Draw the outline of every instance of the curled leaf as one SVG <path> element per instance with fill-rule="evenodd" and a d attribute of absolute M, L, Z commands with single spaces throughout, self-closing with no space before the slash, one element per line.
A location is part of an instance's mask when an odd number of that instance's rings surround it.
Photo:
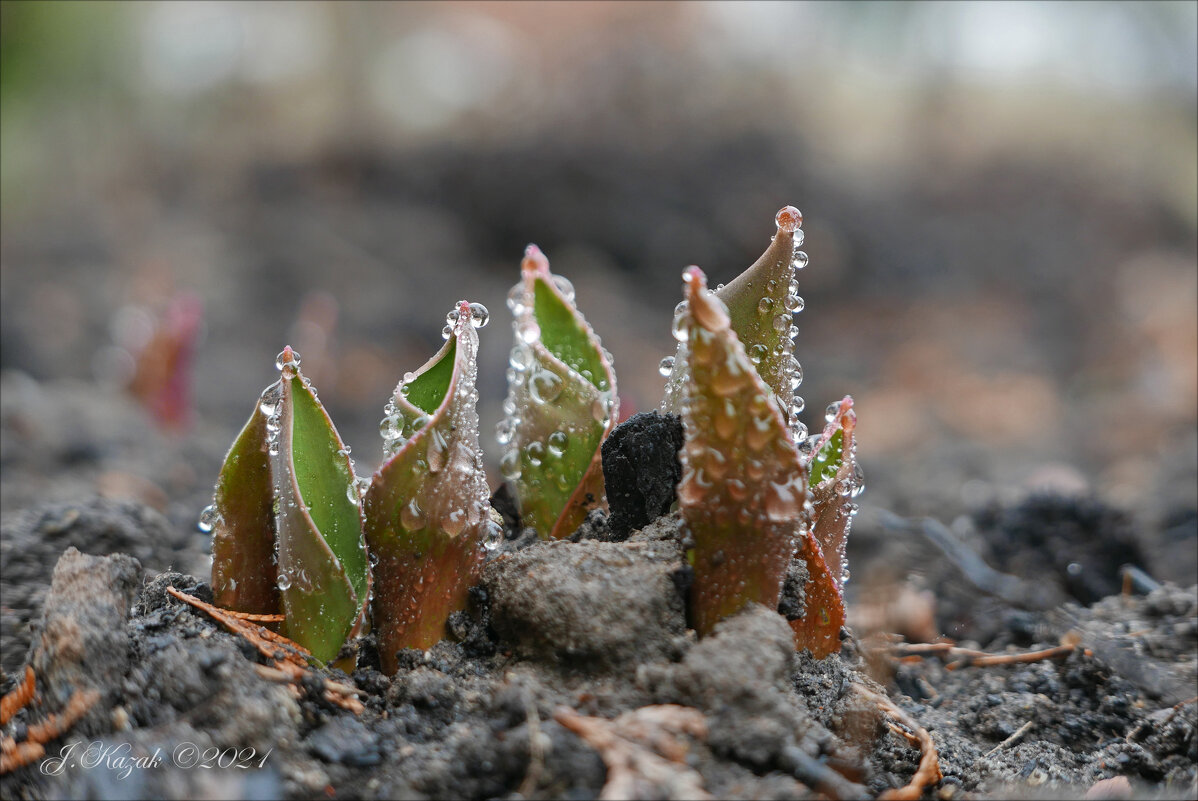
<path fill-rule="evenodd" d="M 803 618 L 790 621 L 796 637 L 796 649 L 808 648 L 816 658 L 821 658 L 840 649 L 839 631 L 845 620 L 843 585 L 848 577 L 845 548 L 856 506 L 851 499 L 863 490 L 863 476 L 857 463 L 854 433 L 856 418 L 851 397 L 846 396 L 842 401 L 830 405 L 826 413 L 827 425 L 822 434 L 812 436 L 805 446 L 812 455 L 809 467 L 813 508 L 810 534 L 803 538 L 798 557 L 806 563 L 810 579 L 804 589 L 806 613 Z"/>
<path fill-rule="evenodd" d="M 263 392 L 257 408 L 227 457 L 218 482 L 214 506 L 204 512 L 215 531 L 213 581 L 218 602 L 244 612 L 284 614 L 283 632 L 322 661 L 330 661 L 363 620 L 369 589 L 369 573 L 363 539 L 361 512 L 349 453 L 306 378 L 299 371 L 299 356 L 288 347 L 278 357 L 281 379 Z"/>
<path fill-rule="evenodd" d="M 489 516 L 489 496 L 479 443 L 476 384 L 478 337 L 475 326 L 486 319 L 484 307 L 462 301 L 450 316 L 450 336 L 444 347 L 416 372 L 407 374 L 387 407 L 383 425 L 384 441 L 390 455 L 376 473 L 364 498 L 366 536 L 372 555 L 376 557 L 373 617 L 383 669 L 392 674 L 397 668 L 396 652 L 404 648 L 429 648 L 444 637 L 448 615 L 464 608 L 480 568 L 486 539 L 497 535 L 498 527 Z M 395 427 L 393 417 L 402 421 L 398 427 L 409 436 L 387 436 Z"/>
<path fill-rule="evenodd" d="M 213 533 L 213 561 L 212 586 L 216 605 L 227 609 L 256 614 L 278 614 L 281 602 L 277 582 L 273 496 L 267 438 L 267 415 L 257 403 L 253 413 L 228 452 L 218 477 L 213 505 L 201 512 L 200 528 Z"/>
<path fill-rule="evenodd" d="M 806 474 L 785 421 L 730 325 L 727 307 L 705 287 L 705 275 L 695 266 L 683 273 L 688 304 L 683 323 L 686 334 L 683 351 L 689 364 L 682 407 L 685 442 L 682 451 L 683 476 L 678 488 L 679 506 L 694 543 L 691 557 L 694 573 L 690 602 L 691 623 L 702 637 L 718 622 L 753 601 L 777 608 L 786 571 L 794 550 L 806 500 Z"/>
<path fill-rule="evenodd" d="M 547 259 L 534 245 L 529 245 L 522 263 L 522 279 L 509 293 L 508 304 L 514 315 L 515 343 L 511 352 L 505 415 L 496 433 L 503 450 L 500 467 L 505 477 L 513 483 L 523 525 L 534 528 L 542 538 L 561 538 L 575 530 L 590 510 L 604 503 L 600 445 L 618 421 L 618 401 L 610 356 L 573 303 L 573 289 L 567 280 L 550 273 Z"/>
<path fill-rule="evenodd" d="M 753 365 L 791 426 L 793 438 L 797 441 L 806 436 L 806 427 L 797 419 L 803 408 L 803 400 L 794 393 L 803 380 L 802 369 L 794 355 L 794 337 L 798 331 L 793 325 L 793 315 L 803 309 L 804 301 L 798 294 L 796 271 L 807 265 L 807 256 L 800 248 L 803 242 L 802 215 L 795 207 L 785 206 L 775 216 L 776 232 L 765 252 L 747 269 L 727 284 L 717 288 L 715 294 L 727 307 L 731 326 Z M 673 359 L 662 405 L 663 412 L 679 413 L 683 396 L 687 364 L 681 343 L 678 352 Z M 676 311 L 674 329 L 676 337 L 682 337 L 681 318 L 686 313 L 685 302 Z"/>

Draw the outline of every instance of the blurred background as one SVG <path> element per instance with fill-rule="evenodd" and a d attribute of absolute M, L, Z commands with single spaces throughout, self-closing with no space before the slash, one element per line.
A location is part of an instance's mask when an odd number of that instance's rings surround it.
<path fill-rule="evenodd" d="M 810 265 L 798 277 L 807 308 L 797 318 L 809 426 L 817 427 L 827 402 L 853 394 L 867 487 L 860 526 L 869 529 L 870 508 L 949 519 L 996 499 L 1046 486 L 1064 493 L 1092 492 L 1191 548 L 1198 519 L 1198 4 L 1190 3 L 188 3 L 4 3 L 0 10 L 0 278 L 6 511 L 89 492 L 138 497 L 190 526 L 284 343 L 295 347 L 362 471 L 382 457 L 376 424 L 394 383 L 439 347 L 444 314 L 459 297 L 486 304 L 494 316 L 482 335 L 480 415 L 493 484 L 510 319 L 503 301 L 527 242 L 536 242 L 577 289 L 578 305 L 614 355 L 624 413 L 651 410 L 661 398 L 660 358 L 674 351 L 669 326 L 685 265 L 700 264 L 714 283 L 731 279 L 765 250 L 781 205 L 802 208 Z M 1150 566 L 1163 576 L 1193 568 L 1164 558 Z M 175 364 L 167 377 L 145 376 L 149 364 Z"/>

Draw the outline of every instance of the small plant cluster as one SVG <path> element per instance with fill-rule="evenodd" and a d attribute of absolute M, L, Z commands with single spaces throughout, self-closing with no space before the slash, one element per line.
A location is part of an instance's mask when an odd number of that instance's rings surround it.
<path fill-rule="evenodd" d="M 368 626 L 376 633 L 383 670 L 394 673 L 401 648 L 428 648 L 446 636 L 449 615 L 465 608 L 488 551 L 498 547 L 502 521 L 490 505 L 479 434 L 477 376 L 478 331 L 490 320 L 486 307 L 462 300 L 447 314 L 442 348 L 417 370 L 404 374 L 386 405 L 380 426 L 385 460 L 371 477 L 357 476 L 352 459 L 290 346 L 276 358 L 280 379 L 265 389 L 220 470 L 212 505 L 201 513 L 200 528 L 213 534 L 213 591 L 218 607 L 281 620 L 281 631 L 323 663 L 341 658 L 344 645 Z M 837 650 L 843 617 L 844 547 L 863 482 L 855 454 L 852 398 L 828 406 L 824 430 L 809 436 L 800 419 L 802 370 L 794 356 L 793 314 L 803 308 L 795 275 L 806 263 L 799 210 L 788 206 L 776 214 L 776 235 L 762 257 L 731 283 L 710 290 L 697 266 L 684 271 L 684 299 L 675 310 L 673 329 L 679 351 L 661 363 L 668 380 L 661 410 L 681 415 L 685 434 L 677 496 L 694 577 L 688 601 L 689 621 L 701 636 L 752 601 L 778 608 L 792 559 L 804 562 L 809 577 L 802 596 L 802 614 L 792 622 L 797 649 L 807 648 L 819 659 Z M 514 318 L 503 419 L 497 428 L 501 471 L 512 489 L 522 524 L 546 540 L 569 536 L 592 509 L 606 507 L 600 447 L 620 419 L 612 357 L 578 310 L 570 281 L 551 273 L 546 256 L 530 244 L 506 303 Z"/>

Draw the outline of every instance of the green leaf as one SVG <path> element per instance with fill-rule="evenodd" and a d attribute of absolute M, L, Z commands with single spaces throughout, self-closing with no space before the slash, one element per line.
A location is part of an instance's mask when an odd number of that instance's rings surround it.
<path fill-rule="evenodd" d="M 822 444 L 811 463 L 810 481 L 813 486 L 817 485 L 836 474 L 842 463 L 841 455 L 843 442 L 843 436 L 841 431 L 838 427 L 830 438 Z"/>
<path fill-rule="evenodd" d="M 255 411 L 231 449 L 219 476 L 213 507 L 203 514 L 214 526 L 213 583 L 217 604 L 237 611 L 284 615 L 283 632 L 322 661 L 330 661 L 363 621 L 370 582 L 357 489 L 349 454 L 308 382 L 299 371 L 299 356 L 288 347 L 281 353 L 277 365 L 283 377 L 263 391 Z"/>
<path fill-rule="evenodd" d="M 363 501 L 367 543 L 376 558 L 373 618 L 383 670 L 393 674 L 397 668 L 396 653 L 403 648 L 427 649 L 446 636 L 446 623 L 450 614 L 465 607 L 481 566 L 484 541 L 498 534 L 498 527 L 490 518 L 489 494 L 479 444 L 476 383 L 478 338 L 473 307 L 464 301 L 459 303 L 448 343 L 416 373 L 407 375 L 387 407 L 383 428 L 388 457 L 376 473 Z M 395 414 L 405 420 L 407 437 L 387 437 L 388 419 Z"/>
<path fill-rule="evenodd" d="M 362 519 L 352 467 L 346 449 L 306 379 L 293 367 L 289 368 L 285 350 L 278 418 L 278 440 L 269 447 L 274 484 L 275 520 L 279 550 L 279 587 L 282 593 L 285 635 L 309 649 L 321 662 L 333 659 L 347 638 L 363 621 L 368 589 L 368 570 L 362 530 Z"/>
<path fill-rule="evenodd" d="M 776 609 L 803 515 L 806 495 L 805 471 L 784 419 L 732 329 L 725 305 L 706 288 L 705 275 L 695 266 L 684 272 L 688 305 L 682 324 L 686 333 L 684 352 L 689 364 L 682 408 L 685 442 L 682 452 L 683 475 L 678 488 L 679 507 L 694 542 L 693 555 L 694 578 L 690 599 L 691 624 L 702 637 L 719 621 L 755 601 Z"/>
<path fill-rule="evenodd" d="M 269 462 L 267 455 L 267 417 L 257 403 L 254 412 L 234 442 L 224 461 L 218 477 L 213 504 L 201 514 L 201 527 L 211 527 L 213 535 L 213 560 L 212 583 L 215 603 L 223 608 L 255 614 L 278 614 L 280 606 L 275 559 L 275 535 Z"/>
<path fill-rule="evenodd" d="M 425 414 L 433 414 L 442 402 L 452 378 L 457 341 L 456 337 L 450 337 L 434 357 L 411 380 L 402 384 L 403 397 L 413 406 Z"/>
<path fill-rule="evenodd" d="M 776 232 L 768 248 L 751 266 L 727 284 L 716 290 L 716 296 L 725 303 L 732 328 L 757 372 L 769 389 L 772 397 L 787 419 L 796 441 L 806 435 L 806 429 L 798 420 L 803 401 L 794 394 L 802 379 L 802 369 L 793 354 L 793 341 L 790 335 L 793 314 L 802 308 L 803 301 L 797 294 L 796 267 L 806 264 L 806 257 L 795 243 L 802 243 L 801 214 L 794 207 L 786 206 L 775 216 Z M 680 413 L 685 380 L 686 361 L 680 344 L 667 385 L 662 405 L 663 412 Z"/>
<path fill-rule="evenodd" d="M 509 305 L 515 317 L 516 340 L 510 356 L 509 393 L 505 406 L 506 416 L 497 433 L 502 446 L 501 471 L 514 484 L 522 525 L 534 528 L 542 538 L 561 538 L 573 532 L 591 509 L 603 506 L 604 498 L 600 445 L 618 421 L 618 401 L 610 356 L 573 303 L 573 288 L 563 279 L 550 273 L 547 259 L 531 244 L 522 263 L 522 278 L 509 295 Z"/>

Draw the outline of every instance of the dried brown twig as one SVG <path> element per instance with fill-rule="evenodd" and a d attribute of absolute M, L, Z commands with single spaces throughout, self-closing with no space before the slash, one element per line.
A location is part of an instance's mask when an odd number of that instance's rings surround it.
<path fill-rule="evenodd" d="M 35 690 L 35 677 L 31 666 L 26 665 L 24 679 L 0 700 L 0 725 L 5 725 L 18 711 L 26 706 L 33 697 Z"/>
<path fill-rule="evenodd" d="M 940 781 L 942 776 L 934 743 L 930 734 L 888 698 L 872 691 L 860 684 L 854 683 L 852 688 L 872 702 L 883 712 L 889 715 L 903 725 L 907 730 L 902 729 L 890 724 L 890 729 L 921 748 L 921 759 L 915 774 L 906 786 L 887 791 L 878 797 L 884 801 L 917 801 L 922 795 L 925 788 Z"/>
<path fill-rule="evenodd" d="M 246 638 L 266 658 L 272 660 L 273 666 L 256 665 L 259 675 L 268 680 L 289 684 L 298 689 L 308 671 L 308 660 L 311 656 L 309 651 L 291 640 L 251 621 L 280 617 L 272 615 L 248 615 L 222 609 L 172 587 L 166 587 L 167 592 L 182 601 L 210 615 L 232 632 Z M 360 691 L 346 684 L 331 681 L 322 677 L 322 689 L 325 700 L 358 714 L 365 710 L 364 704 L 355 697 Z"/>
<path fill-rule="evenodd" d="M 929 656 L 938 656 L 947 660 L 946 669 L 953 670 L 965 667 L 979 667 L 1021 663 L 1031 663 L 1068 655 L 1078 648 L 1080 641 L 1070 633 L 1065 636 L 1061 645 L 1035 651 L 998 654 L 960 647 L 950 640 L 927 643 L 891 643 L 881 646 L 887 655 L 902 661 L 918 661 Z"/>
<path fill-rule="evenodd" d="M 4 774 L 40 759 L 45 753 L 45 744 L 63 735 L 81 718 L 87 713 L 101 696 L 97 689 L 87 689 L 74 692 L 61 712 L 49 715 L 45 720 L 28 726 L 26 740 L 20 742 L 8 735 L 0 739 L 0 774 Z M 34 694 L 34 675 L 31 667 L 27 666 L 23 682 L 3 699 L 4 724 L 31 700 Z"/>
<path fill-rule="evenodd" d="M 705 718 L 698 710 L 676 705 L 658 705 L 644 707 L 621 715 L 614 720 L 584 716 L 565 706 L 555 710 L 554 720 L 576 734 L 599 753 L 608 769 L 607 779 L 599 797 L 604 801 L 650 797 L 669 799 L 709 799 L 713 797 L 703 789 L 701 776 L 684 762 L 688 747 L 675 736 L 681 734 L 703 739 L 707 731 Z"/>

